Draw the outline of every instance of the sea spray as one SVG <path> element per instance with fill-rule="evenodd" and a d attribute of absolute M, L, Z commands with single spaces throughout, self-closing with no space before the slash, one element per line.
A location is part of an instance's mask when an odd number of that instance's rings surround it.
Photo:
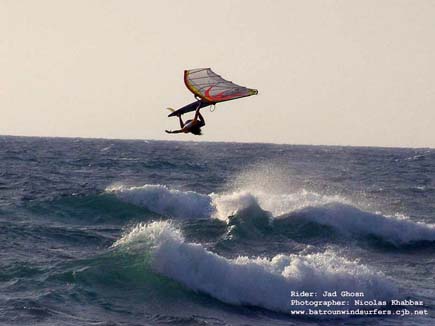
<path fill-rule="evenodd" d="M 214 208 L 214 212 L 213 217 L 227 222 L 229 217 L 235 215 L 238 211 L 246 209 L 252 207 L 259 207 L 258 202 L 255 196 L 251 193 L 244 191 L 240 191 L 242 192 L 237 192 L 221 194 L 211 194 L 212 204 Z"/>

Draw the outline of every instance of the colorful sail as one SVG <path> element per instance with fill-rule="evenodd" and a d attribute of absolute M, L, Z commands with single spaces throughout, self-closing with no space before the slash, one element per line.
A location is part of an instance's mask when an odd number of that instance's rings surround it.
<path fill-rule="evenodd" d="M 184 80 L 186 85 L 189 90 L 202 100 L 211 103 L 216 103 L 235 99 L 258 94 L 258 90 L 240 86 L 224 79 L 219 75 L 215 73 L 209 68 L 202 68 L 200 69 L 185 70 L 184 75 Z"/>

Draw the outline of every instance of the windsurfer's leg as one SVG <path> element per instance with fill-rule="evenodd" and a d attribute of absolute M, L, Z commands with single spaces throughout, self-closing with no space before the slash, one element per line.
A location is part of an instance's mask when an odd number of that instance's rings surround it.
<path fill-rule="evenodd" d="M 165 130 L 166 133 L 172 134 L 184 132 L 181 130 Z"/>
<path fill-rule="evenodd" d="M 178 115 L 179 119 L 180 127 L 183 128 L 184 127 L 184 123 L 181 117 L 181 115 Z"/>

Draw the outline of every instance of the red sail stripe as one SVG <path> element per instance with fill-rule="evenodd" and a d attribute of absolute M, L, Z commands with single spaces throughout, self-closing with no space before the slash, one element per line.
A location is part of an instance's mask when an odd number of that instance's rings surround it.
<path fill-rule="evenodd" d="M 219 93 L 215 95 L 211 95 L 210 92 L 214 85 L 211 85 L 205 92 L 205 97 L 210 101 L 217 102 L 231 99 L 239 96 L 243 96 L 245 94 L 241 93 L 238 93 L 225 96 L 224 93 L 224 92 Z"/>

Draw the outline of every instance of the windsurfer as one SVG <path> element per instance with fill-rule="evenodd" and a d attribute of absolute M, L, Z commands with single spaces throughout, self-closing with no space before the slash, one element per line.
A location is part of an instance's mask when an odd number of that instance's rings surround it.
<path fill-rule="evenodd" d="M 198 105 L 195 112 L 194 118 L 190 120 L 188 120 L 184 123 L 181 117 L 181 113 L 177 115 L 179 119 L 180 127 L 182 129 L 174 130 L 165 130 L 167 134 L 168 133 L 191 133 L 195 135 L 201 135 L 202 133 L 201 128 L 205 125 L 205 121 L 203 117 L 200 112 L 201 105 L 201 101 L 198 101 Z"/>

